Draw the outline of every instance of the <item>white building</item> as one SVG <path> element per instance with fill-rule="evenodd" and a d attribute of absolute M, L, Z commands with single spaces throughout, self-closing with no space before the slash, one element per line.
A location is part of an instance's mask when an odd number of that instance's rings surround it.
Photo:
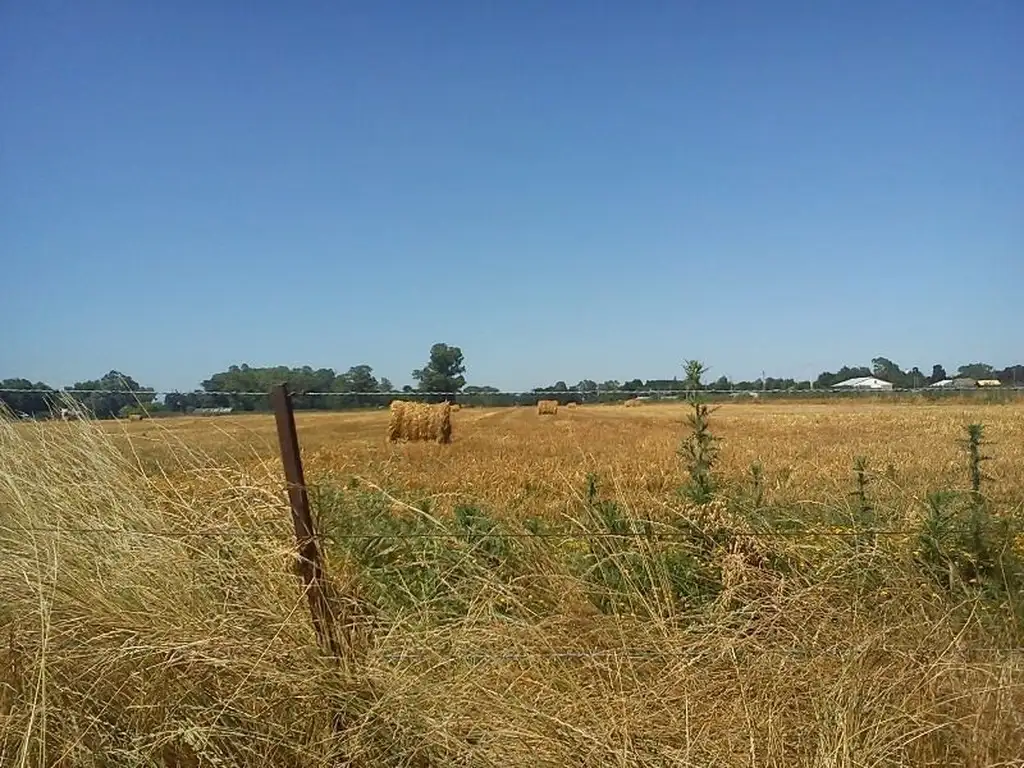
<path fill-rule="evenodd" d="M 889 382 L 870 376 L 865 377 L 857 377 L 845 380 L 832 385 L 832 389 L 880 390 L 893 390 L 893 384 Z"/>
<path fill-rule="evenodd" d="M 964 377 L 958 377 L 953 379 L 946 379 L 933 383 L 930 387 L 935 388 L 963 390 L 968 389 L 973 389 L 979 384 L 975 379 Z"/>

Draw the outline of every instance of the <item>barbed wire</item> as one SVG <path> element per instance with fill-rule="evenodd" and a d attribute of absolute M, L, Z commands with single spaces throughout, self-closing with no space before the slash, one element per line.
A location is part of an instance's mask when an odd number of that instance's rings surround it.
<path fill-rule="evenodd" d="M 501 396 L 529 396 L 598 397 L 606 395 L 656 396 L 722 395 L 757 395 L 762 394 L 827 395 L 909 393 L 986 392 L 1024 391 L 1024 386 L 1001 385 L 997 387 L 945 388 L 924 387 L 914 388 L 841 388 L 805 389 L 783 388 L 753 389 L 656 389 L 534 390 L 441 391 L 401 390 L 379 391 L 289 391 L 293 397 L 385 397 L 440 396 L 478 398 Z M 270 392 L 263 391 L 227 390 L 195 390 L 189 391 L 167 390 L 83 389 L 0 388 L 0 393 L 8 394 L 79 395 L 122 395 L 140 397 L 168 396 L 166 395 L 209 397 L 270 397 Z"/>

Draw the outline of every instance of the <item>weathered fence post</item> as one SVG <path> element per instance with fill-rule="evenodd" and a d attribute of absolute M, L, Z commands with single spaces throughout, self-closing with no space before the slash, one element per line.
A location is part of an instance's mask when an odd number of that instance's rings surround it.
<path fill-rule="evenodd" d="M 287 483 L 290 504 L 299 557 L 299 570 L 308 599 L 314 628 L 321 646 L 340 659 L 341 653 L 335 631 L 335 620 L 324 577 L 322 559 L 316 539 L 305 482 L 291 398 L 285 383 L 274 387 L 271 392 L 271 400 L 275 415 L 281 455 Z"/>

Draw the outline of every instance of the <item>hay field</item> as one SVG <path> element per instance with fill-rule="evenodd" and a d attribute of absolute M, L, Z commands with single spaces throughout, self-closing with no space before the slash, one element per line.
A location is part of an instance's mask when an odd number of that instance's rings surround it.
<path fill-rule="evenodd" d="M 481 503 L 498 515 L 560 515 L 578 499 L 588 473 L 595 473 L 627 505 L 674 498 L 684 474 L 676 452 L 686 428 L 687 407 L 676 403 L 627 410 L 621 406 L 589 406 L 540 419 L 533 409 L 466 409 L 452 414 L 454 441 L 450 446 L 414 445 L 389 446 L 385 441 L 387 411 L 296 414 L 309 484 L 347 485 L 354 476 L 368 480 L 409 502 L 430 498 L 447 510 L 459 503 Z M 829 404 L 726 404 L 712 414 L 712 432 L 721 439 L 719 473 L 726 483 L 745 483 L 753 463 L 763 464 L 766 486 L 779 502 L 843 499 L 852 488 L 854 458 L 866 456 L 880 501 L 912 505 L 938 487 L 966 488 L 969 478 L 963 440 L 967 423 L 983 422 L 989 442 L 986 492 L 1003 503 L 1020 502 L 1024 479 L 1024 405 L 892 405 L 857 402 Z M 173 472 L 177 461 L 168 458 L 184 449 L 201 452 L 226 465 L 253 468 L 268 460 L 270 473 L 279 471 L 273 417 L 266 414 L 215 418 L 184 418 L 104 426 L 122 440 L 126 435 L 149 471 Z"/>
<path fill-rule="evenodd" d="M 1022 765 L 1024 720 L 1024 407 L 1010 405 L 761 404 L 726 405 L 712 415 L 712 431 L 722 439 L 714 500 L 698 505 L 679 491 L 686 477 L 676 450 L 685 431 L 685 406 L 583 407 L 540 418 L 532 408 L 453 412 L 453 444 L 385 442 L 388 412 L 298 415 L 299 429 L 344 643 L 340 661 L 320 654 L 298 583 L 272 416 L 253 416 L 112 423 L 0 423 L 0 766 L 263 766 L 989 766 Z M 983 497 L 970 496 L 963 426 L 975 421 L 986 425 Z M 859 454 L 868 457 L 865 496 L 855 495 L 853 464 Z M 749 467 L 764 466 L 756 484 Z"/>

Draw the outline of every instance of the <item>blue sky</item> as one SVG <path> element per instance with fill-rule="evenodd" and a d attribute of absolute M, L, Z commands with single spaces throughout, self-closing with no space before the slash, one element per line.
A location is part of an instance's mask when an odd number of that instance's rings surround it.
<path fill-rule="evenodd" d="M 437 340 L 463 347 L 470 382 L 518 389 L 563 380 L 673 376 L 687 356 L 703 359 L 716 377 L 807 376 L 882 354 L 908 367 L 985 360 L 1001 366 L 1024 359 L 1024 2 L 961 3 L 896 0 L 857 2 L 501 2 L 137 2 L 36 0 L 0 5 L 0 377 L 23 376 L 61 386 L 116 368 L 157 389 L 188 388 L 233 363 L 346 367 L 364 362 L 401 385 Z"/>

